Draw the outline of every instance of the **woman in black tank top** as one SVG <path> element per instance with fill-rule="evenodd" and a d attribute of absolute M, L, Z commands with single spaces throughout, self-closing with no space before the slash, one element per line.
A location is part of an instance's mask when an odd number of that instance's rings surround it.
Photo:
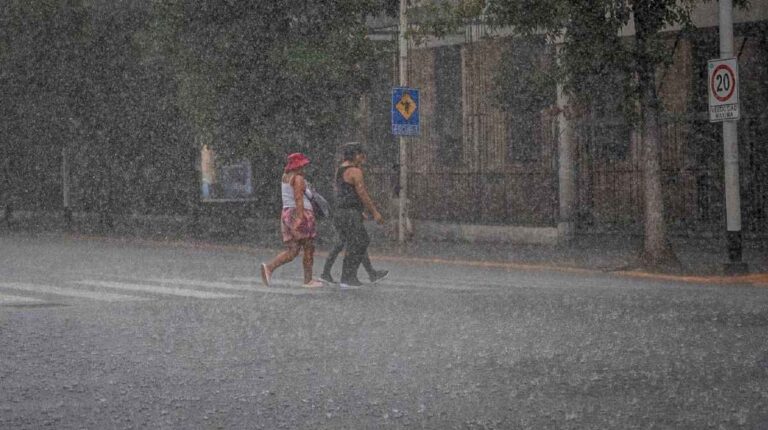
<path fill-rule="evenodd" d="M 365 187 L 361 167 L 365 160 L 365 155 L 360 144 L 346 144 L 343 149 L 343 161 L 336 174 L 336 194 L 334 224 L 343 245 L 347 247 L 347 252 L 344 258 L 341 279 L 341 287 L 362 285 L 357 277 L 358 268 L 365 257 L 370 240 L 363 224 L 363 210 L 367 209 L 376 221 L 382 223 L 383 219 L 371 200 Z M 330 278 L 330 268 L 333 262 L 330 258 L 323 273 Z"/>
<path fill-rule="evenodd" d="M 353 185 L 344 181 L 344 172 L 353 165 L 341 166 L 336 170 L 335 186 L 336 194 L 336 213 L 338 210 L 345 211 L 348 209 L 362 213 L 363 211 L 363 205 Z M 335 216 L 334 222 L 338 235 L 338 240 L 333 248 L 329 253 L 325 263 L 321 279 L 331 283 L 335 282 L 332 275 L 331 271 L 337 257 L 346 246 L 345 237 L 342 232 L 346 226 L 338 223 Z M 374 270 L 366 250 L 362 257 L 361 264 L 368 274 L 369 278 L 372 282 L 376 282 L 387 276 L 388 270 Z"/>
<path fill-rule="evenodd" d="M 344 172 L 351 167 L 358 167 L 353 165 L 342 165 L 337 169 L 336 180 L 336 205 L 337 209 L 356 209 L 362 212 L 363 210 L 363 205 L 353 185 L 344 181 Z"/>

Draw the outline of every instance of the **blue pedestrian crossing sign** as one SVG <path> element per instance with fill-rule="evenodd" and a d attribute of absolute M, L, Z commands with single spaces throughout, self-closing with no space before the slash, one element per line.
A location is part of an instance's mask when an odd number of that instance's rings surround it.
<path fill-rule="evenodd" d="M 397 136 L 416 136 L 420 134 L 419 123 L 419 89 L 403 87 L 395 87 L 392 92 L 392 107 L 391 111 L 392 123 L 392 133 Z"/>

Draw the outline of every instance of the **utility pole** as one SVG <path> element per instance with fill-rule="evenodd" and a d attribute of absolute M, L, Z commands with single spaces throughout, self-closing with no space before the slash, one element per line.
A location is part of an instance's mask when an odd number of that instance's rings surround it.
<path fill-rule="evenodd" d="M 72 222 L 72 213 L 70 203 L 70 170 L 68 156 L 68 145 L 66 142 L 62 148 L 62 191 L 63 215 L 66 231 L 71 230 Z"/>
<path fill-rule="evenodd" d="M 574 167 L 575 159 L 575 148 L 568 110 L 570 101 L 563 84 L 558 82 L 557 86 L 558 130 L 557 140 L 558 144 L 558 195 L 559 205 L 558 234 L 561 241 L 566 242 L 573 239 L 575 232 L 575 171 Z M 562 35 L 555 40 L 557 62 L 561 60 L 564 40 Z"/>
<path fill-rule="evenodd" d="M 62 192 L 63 218 L 66 230 L 71 232 L 73 217 L 71 203 L 71 182 L 70 151 L 71 142 L 75 140 L 79 130 L 80 125 L 80 121 L 72 117 L 69 118 L 70 131 L 71 131 L 67 141 L 65 141 L 62 147 L 62 168 L 61 172 L 62 178 Z"/>
<path fill-rule="evenodd" d="M 398 241 L 404 244 L 406 237 L 406 231 L 407 209 L 406 205 L 407 195 L 407 174 L 408 176 L 406 143 L 405 136 L 398 136 L 399 146 L 399 160 L 400 170 L 399 174 L 398 217 Z M 407 42 L 406 38 L 407 22 L 406 16 L 407 8 L 407 0 L 400 0 L 399 9 L 399 84 L 402 88 L 407 86 Z"/>
<path fill-rule="evenodd" d="M 2 199 L 4 204 L 3 219 L 7 227 L 10 228 L 12 219 L 12 205 L 11 201 L 12 197 L 10 174 L 10 161 L 11 155 L 6 148 L 6 155 L 4 160 L 2 173 L 3 181 L 0 185 L 0 199 Z"/>
<path fill-rule="evenodd" d="M 748 269 L 746 263 L 742 262 L 742 236 L 739 173 L 739 165 L 737 131 L 737 122 L 733 120 L 726 120 L 722 122 L 724 153 L 724 174 L 727 230 L 726 238 L 729 261 L 725 265 L 725 272 L 729 274 L 744 273 Z M 733 7 L 732 0 L 719 0 L 719 33 L 720 59 L 732 58 L 734 54 L 733 23 Z"/>

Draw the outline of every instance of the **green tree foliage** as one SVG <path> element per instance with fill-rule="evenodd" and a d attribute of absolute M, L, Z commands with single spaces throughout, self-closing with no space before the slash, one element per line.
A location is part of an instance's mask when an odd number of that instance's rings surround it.
<path fill-rule="evenodd" d="M 216 0 L 202 4 L 179 1 L 154 1 L 151 34 L 157 53 L 173 63 L 180 86 L 179 102 L 200 135 L 198 143 L 212 145 L 221 157 L 234 159 L 249 158 L 266 174 L 258 176 L 266 182 L 255 184 L 268 192 L 286 154 L 295 151 L 306 152 L 315 160 L 318 172 L 330 172 L 335 146 L 347 135 L 360 95 L 370 87 L 369 73 L 377 54 L 374 46 L 366 37 L 365 16 L 388 9 L 387 2 L 346 0 L 305 2 L 239 2 Z"/>
<path fill-rule="evenodd" d="M 62 148 L 67 147 L 73 177 L 72 192 L 75 210 L 99 211 L 108 225 L 112 214 L 185 212 L 195 205 L 199 184 L 195 170 L 201 144 L 211 144 L 226 161 L 248 157 L 260 168 L 255 177 L 264 180 L 264 193 L 275 194 L 271 183 L 289 151 L 305 151 L 316 161 L 317 169 L 329 176 L 335 145 L 345 138 L 361 93 L 367 90 L 370 69 L 378 52 L 366 37 L 365 16 L 393 10 L 392 0 L 281 1 L 267 2 L 220 0 L 193 2 L 178 0 L 89 1 L 83 0 L 9 0 L 0 4 L 0 89 L 4 95 L 0 134 L 7 156 L 0 167 L 4 201 L 15 200 L 18 207 L 60 209 Z"/>
<path fill-rule="evenodd" d="M 495 82 L 497 103 L 504 111 L 523 111 L 527 113 L 536 114 L 552 105 L 555 101 L 555 91 L 556 85 L 554 73 L 551 73 L 552 63 L 551 50 L 543 36 L 525 38 L 517 38 L 507 46 L 502 55 L 501 63 L 505 65 L 503 73 L 496 73 Z"/>
<path fill-rule="evenodd" d="M 2 68 L 4 75 L 0 83 L 6 96 L 0 132 L 8 154 L 5 171 L 8 184 L 5 200 L 14 200 L 20 208 L 56 210 L 61 207 L 61 183 L 62 148 L 67 147 L 72 176 L 72 195 L 77 210 L 99 211 L 108 226 L 112 214 L 148 211 L 182 211 L 191 190 L 194 165 L 190 162 L 187 147 L 179 144 L 189 140 L 174 105 L 175 83 L 161 64 L 144 61 L 141 47 L 134 37 L 147 19 L 146 11 L 134 4 L 122 3 L 108 6 L 76 0 L 65 1 L 34 0 L 4 3 L 0 11 L 4 22 Z"/>
<path fill-rule="evenodd" d="M 56 207 L 51 200 L 51 184 L 55 184 L 58 163 L 55 158 L 61 147 L 60 139 L 70 134 L 69 115 L 79 104 L 76 97 L 80 87 L 69 77 L 78 72 L 77 55 L 87 27 L 86 16 L 80 3 L 76 0 L 61 2 L 52 0 L 32 2 L 18 0 L 0 3 L 0 86 L 3 96 L 3 102 L 0 108 L 0 140 L 3 144 L 4 154 L 1 174 L 3 190 L 0 196 L 6 204 L 13 202 L 17 206 Z"/>

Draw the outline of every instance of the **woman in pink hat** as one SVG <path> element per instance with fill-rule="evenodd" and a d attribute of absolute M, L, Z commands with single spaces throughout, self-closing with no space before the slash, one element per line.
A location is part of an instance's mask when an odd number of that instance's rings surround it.
<path fill-rule="evenodd" d="M 293 153 L 288 156 L 288 161 L 282 177 L 282 197 L 283 207 L 281 215 L 281 230 L 283 242 L 287 245 L 287 249 L 279 254 L 270 262 L 261 264 L 261 278 L 265 285 L 270 286 L 271 276 L 275 269 L 295 259 L 303 248 L 304 287 L 311 288 L 323 287 L 323 283 L 312 278 L 314 246 L 314 239 L 317 235 L 315 217 L 308 196 L 310 192 L 304 178 L 304 167 L 310 164 L 310 160 L 304 155 L 300 153 Z"/>

